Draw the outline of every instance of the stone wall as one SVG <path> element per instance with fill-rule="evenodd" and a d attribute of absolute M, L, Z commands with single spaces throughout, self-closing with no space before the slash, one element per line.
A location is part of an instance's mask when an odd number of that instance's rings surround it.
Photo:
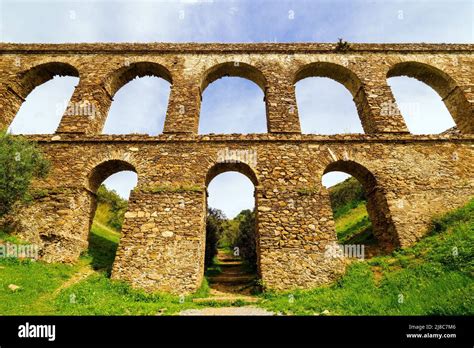
<path fill-rule="evenodd" d="M 347 172 L 360 180 L 369 196 L 368 208 L 376 236 L 388 250 L 413 244 L 426 232 L 432 217 L 464 204 L 474 196 L 474 161 L 472 45 L 354 45 L 350 52 L 336 52 L 331 44 L 220 45 L 208 44 L 142 44 L 30 45 L 0 44 L 0 124 L 8 125 L 32 87 L 57 74 L 80 76 L 70 104 L 93 105 L 94 115 L 67 113 L 63 118 L 56 134 L 27 136 L 37 141 L 52 165 L 48 178 L 35 182 L 32 190 L 38 198 L 28 206 L 19 206 L 9 219 L 16 221 L 16 232 L 24 238 L 40 245 L 43 259 L 49 261 L 73 262 L 85 248 L 95 205 L 95 192 L 102 181 L 118 171 L 133 170 L 138 174 L 138 183 L 131 196 L 112 273 L 112 278 L 125 280 L 140 288 L 189 294 L 200 286 L 204 271 L 206 188 L 214 176 L 225 171 L 240 171 L 254 183 L 257 214 L 259 273 L 266 288 L 281 290 L 310 287 L 330 282 L 344 271 L 344 261 L 327 255 L 328 248 L 337 242 L 328 194 L 321 182 L 322 174 L 335 170 Z M 265 91 L 268 134 L 197 135 L 201 93 L 210 82 L 228 74 L 251 79 Z M 326 135 L 301 135 L 293 85 L 296 81 L 307 76 L 327 76 L 344 84 L 353 95 L 366 134 Z M 164 134 L 156 136 L 140 135 L 100 135 L 114 94 L 124 84 L 136 76 L 157 75 L 172 83 Z M 427 136 L 409 134 L 385 79 L 400 74 L 413 76 L 431 85 L 442 95 L 460 131 Z M 254 161 L 240 159 L 236 162 L 220 155 L 234 150 L 255 153 Z M 388 104 L 391 112 L 384 112 Z"/>

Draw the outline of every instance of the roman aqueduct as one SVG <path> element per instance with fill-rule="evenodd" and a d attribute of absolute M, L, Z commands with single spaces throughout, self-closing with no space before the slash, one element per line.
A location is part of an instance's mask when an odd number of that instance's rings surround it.
<path fill-rule="evenodd" d="M 8 127 L 26 97 L 35 87 L 58 75 L 79 76 L 80 81 L 55 134 L 27 135 L 29 139 L 37 141 L 51 163 L 51 170 L 46 178 L 35 182 L 32 191 L 36 198 L 32 204 L 17 207 L 13 217 L 18 235 L 41 246 L 41 257 L 47 261 L 75 262 L 88 245 L 88 236 L 95 207 L 95 192 L 106 177 L 123 170 L 132 170 L 138 174 L 138 185 L 132 192 L 112 273 L 112 278 L 125 280 L 140 288 L 189 294 L 200 286 L 204 271 L 206 186 L 217 175 L 226 171 L 239 171 L 255 184 L 260 278 L 269 289 L 305 288 L 329 282 L 344 270 L 344 261 L 327 255 L 328 246 L 336 242 L 335 228 L 327 190 L 321 184 L 322 174 L 332 171 L 345 171 L 361 181 L 368 197 L 368 209 L 378 241 L 388 249 L 409 246 L 425 234 L 432 217 L 466 203 L 474 195 L 474 45 L 420 44 L 353 44 L 348 51 L 337 50 L 334 44 L 5 44 L 0 44 L 0 127 Z M 197 135 L 202 92 L 209 84 L 224 76 L 239 76 L 254 82 L 264 91 L 268 132 L 264 134 Z M 365 133 L 330 135 L 301 134 L 294 85 L 297 81 L 310 76 L 328 77 L 341 83 L 351 92 Z M 170 82 L 171 90 L 163 134 L 153 136 L 136 134 L 104 135 L 101 131 L 115 93 L 131 79 L 147 75 L 158 76 Z M 458 131 L 437 135 L 414 135 L 409 133 L 386 80 L 393 76 L 414 77 L 430 86 L 441 96 L 456 124 Z M 250 163 L 218 154 L 250 150 L 257 154 L 257 162 Z M 94 110 L 92 114 L 80 110 Z"/>

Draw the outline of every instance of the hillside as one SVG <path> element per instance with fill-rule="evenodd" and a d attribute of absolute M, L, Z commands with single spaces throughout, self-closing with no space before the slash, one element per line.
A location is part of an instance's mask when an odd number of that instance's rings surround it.
<path fill-rule="evenodd" d="M 431 232 L 413 247 L 397 251 L 390 255 L 376 257 L 363 261 L 355 261 L 349 265 L 346 273 L 337 283 L 327 287 L 321 287 L 311 290 L 280 294 L 267 293 L 262 306 L 274 311 L 289 314 L 317 315 L 321 314 L 336 315 L 474 315 L 474 199 L 469 204 L 440 218 L 434 220 Z"/>
<path fill-rule="evenodd" d="M 366 202 L 363 187 L 353 176 L 344 181 L 329 188 L 329 191 L 335 224 L 336 231 L 339 243 L 344 244 L 370 244 L 375 242 L 372 232 L 372 226 L 366 208 Z"/>
<path fill-rule="evenodd" d="M 405 315 L 449 314 L 474 315 L 474 200 L 466 206 L 434 221 L 431 233 L 413 247 L 388 255 L 351 263 L 345 275 L 335 284 L 310 290 L 281 293 L 268 292 L 257 296 L 261 301 L 258 305 L 272 311 L 286 314 L 327 315 Z M 120 235 L 111 225 L 116 219 L 116 207 L 106 200 L 99 202 L 96 217 L 92 227 L 89 250 L 76 265 L 55 264 L 3 258 L 0 262 L 0 315 L 36 315 L 40 314 L 71 315 L 141 315 L 174 314 L 187 309 L 226 306 L 230 303 L 194 303 L 192 299 L 209 296 L 209 289 L 206 281 L 198 292 L 184 299 L 166 294 L 148 294 L 131 288 L 128 284 L 110 280 L 108 276 Z M 366 217 L 360 196 L 340 191 L 337 197 L 350 197 L 336 201 L 342 212 L 335 220 L 339 233 L 350 230 Z M 15 238 L 0 232 L 0 242 L 22 243 Z M 346 184 L 351 192 L 356 190 L 353 185 Z M 10 290 L 11 285 L 19 286 L 18 290 Z"/>

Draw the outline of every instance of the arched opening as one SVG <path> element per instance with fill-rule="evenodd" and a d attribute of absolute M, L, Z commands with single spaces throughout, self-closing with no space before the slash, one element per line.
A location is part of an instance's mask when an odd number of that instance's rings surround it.
<path fill-rule="evenodd" d="M 326 167 L 322 180 L 323 185 L 327 188 L 331 203 L 338 242 L 347 245 L 363 245 L 365 250 L 365 257 L 369 257 L 390 252 L 399 246 L 398 240 L 383 189 L 378 185 L 375 176 L 363 166 L 355 162 L 342 160 L 331 163 Z"/>
<path fill-rule="evenodd" d="M 364 107 L 366 103 L 365 94 L 361 89 L 362 83 L 354 73 L 345 67 L 330 62 L 316 62 L 305 66 L 297 72 L 294 82 L 302 133 L 332 134 L 347 133 L 364 133 L 363 122 L 368 112 Z"/>
<path fill-rule="evenodd" d="M 18 96 L 24 100 L 9 126 L 8 131 L 14 134 L 51 134 L 55 132 L 67 107 L 75 88 L 79 81 L 79 72 L 72 66 L 66 63 L 53 62 L 39 65 L 19 74 L 19 82 L 13 88 Z"/>
<path fill-rule="evenodd" d="M 205 261 L 205 275 L 211 289 L 211 294 L 222 296 L 249 295 L 261 291 L 258 284 L 259 264 L 259 257 L 258 222 L 254 190 L 257 184 L 257 179 L 251 168 L 247 165 L 242 163 L 219 163 L 211 168 L 206 178 L 207 196 L 206 246 Z"/>
<path fill-rule="evenodd" d="M 441 133 L 455 126 L 462 133 L 474 133 L 474 124 L 472 120 L 471 107 L 465 95 L 452 78 L 441 70 L 426 64 L 417 62 L 404 62 L 394 65 L 387 74 L 388 83 L 391 87 L 399 108 L 406 121 L 407 126 L 412 133 L 419 134 Z M 432 89 L 426 88 L 427 84 Z"/>
<path fill-rule="evenodd" d="M 91 193 L 89 230 L 87 255 L 91 258 L 91 264 L 93 268 L 105 271 L 109 276 L 111 271 L 120 237 L 125 213 L 127 209 L 129 195 L 132 189 L 136 186 L 138 178 L 135 168 L 130 164 L 126 162 L 118 160 L 109 160 L 95 167 L 88 179 L 88 187 Z"/>
<path fill-rule="evenodd" d="M 133 133 L 155 135 L 159 134 L 163 132 L 164 125 L 170 92 L 170 88 L 172 81 L 170 73 L 162 66 L 155 63 L 141 62 L 139 63 L 133 63 L 120 69 L 107 78 L 105 84 L 106 90 L 113 99 L 103 130 L 103 134 L 128 134 Z"/>
<path fill-rule="evenodd" d="M 201 86 L 202 100 L 199 127 L 199 134 L 204 134 L 215 133 L 219 134 L 242 133 L 263 133 L 267 131 L 267 121 L 265 103 L 265 92 L 266 80 L 261 72 L 248 64 L 235 62 L 236 63 L 226 63 L 218 65 L 212 68 L 205 73 Z"/>

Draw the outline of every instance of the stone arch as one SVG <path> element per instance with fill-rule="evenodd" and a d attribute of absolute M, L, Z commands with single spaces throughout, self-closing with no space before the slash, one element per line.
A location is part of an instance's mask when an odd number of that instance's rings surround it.
<path fill-rule="evenodd" d="M 266 126 L 262 128 L 269 132 L 269 109 L 267 103 L 267 80 L 262 71 L 255 67 L 246 63 L 240 62 L 225 62 L 213 66 L 204 72 L 201 77 L 199 86 L 200 100 L 202 102 L 204 92 L 209 85 L 219 79 L 225 77 L 240 77 L 253 83 L 261 89 L 263 93 L 263 103 L 261 112 L 265 114 L 264 119 Z M 203 121 L 202 116 L 201 104 L 200 107 L 200 113 L 198 123 L 198 131 Z M 237 133 L 239 131 L 233 131 L 233 133 Z M 220 131 L 216 131 L 216 133 L 220 133 Z M 263 121 L 261 125 L 263 127 Z"/>
<path fill-rule="evenodd" d="M 114 159 L 108 159 L 96 165 L 89 173 L 87 180 L 87 189 L 94 193 L 96 192 L 100 185 L 105 179 L 114 174 L 123 171 L 130 171 L 134 172 L 138 174 L 135 166 L 128 162 L 124 160 Z"/>
<path fill-rule="evenodd" d="M 8 104 L 10 105 L 3 116 L 5 119 L 1 122 L 3 126 L 8 126 L 17 114 L 22 104 L 30 93 L 37 87 L 52 79 L 56 76 L 68 76 L 81 78 L 78 69 L 68 63 L 53 61 L 36 65 L 28 69 L 17 73 L 15 82 L 7 86 L 10 96 Z"/>
<path fill-rule="evenodd" d="M 114 174 L 124 171 L 132 171 L 138 175 L 137 171 L 134 165 L 124 160 L 114 159 L 107 159 L 95 165 L 89 172 L 86 178 L 86 190 L 88 193 L 88 213 L 89 213 L 87 226 L 87 230 L 84 234 L 84 241 L 89 248 L 91 247 L 91 236 L 94 218 L 98 206 L 97 197 L 97 191 L 102 183 L 109 177 Z"/>
<path fill-rule="evenodd" d="M 201 95 L 207 87 L 210 84 L 220 78 L 225 77 L 239 77 L 250 80 L 259 86 L 265 94 L 266 91 L 267 81 L 263 73 L 258 69 L 253 66 L 246 63 L 238 62 L 226 62 L 214 66 L 207 70 L 203 75 L 200 86 L 201 90 Z"/>
<path fill-rule="evenodd" d="M 136 77 L 153 76 L 162 78 L 172 84 L 173 82 L 172 76 L 168 69 L 160 64 L 152 62 L 135 62 L 114 71 L 108 75 L 104 82 L 104 86 L 110 97 L 113 97 L 118 90 Z"/>
<path fill-rule="evenodd" d="M 173 81 L 171 73 L 166 67 L 158 63 L 152 62 L 133 62 L 114 71 L 107 75 L 103 83 L 104 88 L 108 97 L 106 104 L 103 108 L 103 118 L 99 129 L 103 130 L 107 120 L 114 97 L 119 90 L 134 79 L 148 76 L 160 78 L 168 82 L 172 87 Z M 169 103 L 170 98 L 169 93 L 167 103 Z"/>
<path fill-rule="evenodd" d="M 363 84 L 360 78 L 351 70 L 339 64 L 328 62 L 314 62 L 303 66 L 295 72 L 293 83 L 295 84 L 301 80 L 310 77 L 324 77 L 329 78 L 343 85 L 351 94 L 356 105 L 357 111 L 363 128 L 366 133 L 370 132 L 372 128 L 371 123 L 372 115 L 368 107 L 368 103 L 366 95 L 363 89 Z"/>
<path fill-rule="evenodd" d="M 208 169 L 205 181 L 205 187 L 208 187 L 209 183 L 218 175 L 227 172 L 231 171 L 238 172 L 246 176 L 254 185 L 256 188 L 258 185 L 258 178 L 255 172 L 250 165 L 243 162 L 221 162 L 215 164 Z"/>
<path fill-rule="evenodd" d="M 50 80 L 56 76 L 67 76 L 80 77 L 79 72 L 75 67 L 68 63 L 60 62 L 48 62 L 33 67 L 28 70 L 18 73 L 19 81 L 19 85 L 22 91 L 19 91 L 24 98 L 36 87 Z"/>
<path fill-rule="evenodd" d="M 324 170 L 323 175 L 335 171 L 344 172 L 351 175 L 359 181 L 364 190 L 367 201 L 366 207 L 370 219 L 372 223 L 373 233 L 378 243 L 378 247 L 385 252 L 389 252 L 400 246 L 400 242 L 395 227 L 388 205 L 384 189 L 379 184 L 375 175 L 364 166 L 352 160 L 338 160 L 328 164 Z"/>
<path fill-rule="evenodd" d="M 247 163 L 237 161 L 235 162 L 220 162 L 212 165 L 207 171 L 205 180 L 206 198 L 206 215 L 207 213 L 207 200 L 208 194 L 207 190 L 211 181 L 220 174 L 227 172 L 237 172 L 248 178 L 254 186 L 255 218 L 255 244 L 257 260 L 256 261 L 257 275 L 261 278 L 261 266 L 260 257 L 261 251 L 259 229 L 258 207 L 257 192 L 259 181 L 258 177 L 254 169 Z"/>
<path fill-rule="evenodd" d="M 387 78 L 393 77 L 404 76 L 414 78 L 424 83 L 429 86 L 439 94 L 446 106 L 458 128 L 461 133 L 471 134 L 474 133 L 474 120 L 470 104 L 465 95 L 455 80 L 446 73 L 439 69 L 429 64 L 413 61 L 398 63 L 392 66 L 387 73 Z"/>

